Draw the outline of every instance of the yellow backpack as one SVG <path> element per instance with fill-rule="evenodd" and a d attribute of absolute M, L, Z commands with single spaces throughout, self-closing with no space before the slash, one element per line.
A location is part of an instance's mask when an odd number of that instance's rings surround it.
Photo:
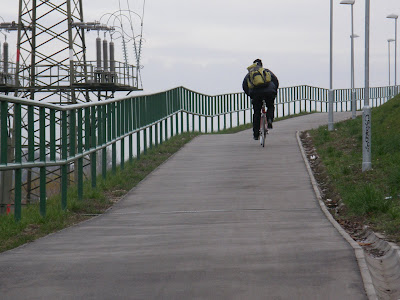
<path fill-rule="evenodd" d="M 267 86 L 271 80 L 271 76 L 270 72 L 266 71 L 266 70 L 255 63 L 247 68 L 248 72 L 249 72 L 248 81 L 248 86 L 250 89 L 255 88 Z"/>

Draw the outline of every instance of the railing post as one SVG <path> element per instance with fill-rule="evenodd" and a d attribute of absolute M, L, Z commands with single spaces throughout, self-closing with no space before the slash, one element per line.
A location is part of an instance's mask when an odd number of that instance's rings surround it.
<path fill-rule="evenodd" d="M 67 120 L 67 111 L 62 111 L 61 114 L 61 144 L 62 148 L 61 151 L 62 159 L 66 161 L 68 154 L 68 136 L 67 125 L 68 127 Z M 68 177 L 67 170 L 67 164 L 64 163 L 61 167 L 61 204 L 62 210 L 66 210 L 67 206 L 67 188 L 68 180 L 67 175 Z"/>
<path fill-rule="evenodd" d="M 184 122 L 184 113 L 182 109 L 180 110 L 181 120 L 181 135 L 184 131 L 184 124 L 183 126 Z"/>
<path fill-rule="evenodd" d="M 293 112 L 288 113 L 291 114 L 289 115 L 296 114 L 296 101 L 298 101 L 300 95 L 301 87 L 299 86 L 300 87 L 296 87 L 295 92 L 295 97 L 293 103 Z"/>
<path fill-rule="evenodd" d="M 174 104 L 175 122 L 176 129 L 175 130 L 177 136 L 179 133 L 179 116 L 180 102 L 180 98 L 179 89 L 178 87 L 175 91 Z"/>
<path fill-rule="evenodd" d="M 234 127 L 232 126 L 233 120 L 233 115 L 232 110 L 233 106 L 232 99 L 232 94 L 230 94 L 229 97 L 229 104 L 230 120 L 230 128 Z"/>
<path fill-rule="evenodd" d="M 120 123 L 120 132 L 118 137 L 119 137 L 125 134 L 126 116 L 126 110 L 125 103 L 126 105 L 126 100 L 119 102 L 120 106 L 120 117 L 119 115 Z M 125 138 L 122 138 L 120 141 L 120 164 L 121 170 L 123 170 L 125 166 Z"/>
<path fill-rule="evenodd" d="M 136 134 L 137 142 L 137 160 L 140 160 L 141 154 L 141 132 L 139 129 Z"/>
<path fill-rule="evenodd" d="M 175 130 L 177 136 L 179 133 L 179 115 L 178 117 L 179 112 L 177 110 L 174 115 L 175 115 L 175 128 L 176 126 Z"/>
<path fill-rule="evenodd" d="M 132 103 L 133 99 L 131 98 L 128 103 L 128 129 L 130 133 L 129 138 L 129 162 L 132 163 L 133 161 L 133 133 L 132 135 L 133 127 L 133 120 Z"/>
<path fill-rule="evenodd" d="M 192 116 L 191 114 L 192 118 L 192 132 L 196 131 L 195 130 L 195 111 L 196 113 L 195 108 L 195 96 L 192 91 L 191 94 L 191 108 Z"/>
<path fill-rule="evenodd" d="M 34 129 L 35 131 L 34 124 L 34 107 L 32 106 L 28 106 L 28 161 L 30 162 L 34 162 L 34 150 L 35 152 L 34 145 L 35 140 L 34 137 Z M 32 173 L 31 169 L 28 169 L 27 182 L 27 203 L 30 203 L 31 197 L 31 189 Z"/>
<path fill-rule="evenodd" d="M 215 130 L 214 127 L 215 111 L 215 106 L 214 97 L 213 97 L 211 98 L 210 99 L 210 108 L 211 112 L 210 110 L 211 120 L 211 132 L 212 134 Z"/>
<path fill-rule="evenodd" d="M 77 121 L 78 126 L 77 131 L 78 138 L 77 145 L 77 151 L 80 155 L 83 151 L 83 139 L 82 126 L 83 122 L 82 115 L 82 110 L 80 107 L 77 111 L 77 117 L 78 123 Z M 77 194 L 78 192 L 78 200 L 82 200 L 83 198 L 83 158 L 81 157 L 79 158 L 78 159 L 78 165 L 77 169 L 78 175 L 77 190 L 78 188 Z"/>
<path fill-rule="evenodd" d="M 227 105 L 227 99 L 225 94 L 223 97 L 223 106 L 222 108 L 224 116 L 224 125 L 223 129 L 226 130 L 226 121 Z"/>
<path fill-rule="evenodd" d="M 152 124 L 149 128 L 149 149 L 152 149 L 153 147 L 153 126 Z"/>
<path fill-rule="evenodd" d="M 201 114 L 202 115 L 204 110 L 203 109 L 203 95 L 199 95 L 198 101 L 199 101 L 198 111 L 199 115 L 198 121 L 199 123 L 199 131 L 201 134 L 202 130 L 202 118 Z"/>
<path fill-rule="evenodd" d="M 117 125 L 118 123 L 117 130 L 117 138 L 121 137 L 123 134 L 124 134 L 125 122 L 125 107 L 124 101 L 123 101 L 118 102 Z M 125 139 L 121 138 L 120 143 L 120 160 L 121 158 L 120 165 L 122 171 L 125 167 Z"/>
<path fill-rule="evenodd" d="M 4 101 L 2 102 L 1 103 L 1 119 L 0 130 L 1 128 L 0 136 L 1 146 L 0 144 L 1 151 L 0 155 L 1 159 L 1 164 L 7 164 L 8 158 L 7 152 L 8 148 L 8 133 L 7 128 L 8 102 Z"/>
<path fill-rule="evenodd" d="M 132 113 L 133 121 L 132 119 L 133 129 L 136 131 L 136 149 L 136 159 L 139 160 L 140 158 L 140 131 L 137 131 L 136 130 L 140 127 L 139 122 L 138 103 L 137 98 L 135 99 L 133 99 L 132 108 Z M 133 140 L 133 135 L 132 138 Z"/>
<path fill-rule="evenodd" d="M 352 118 L 355 119 L 356 117 L 356 93 L 354 89 L 352 89 L 351 92 L 351 102 Z"/>
<path fill-rule="evenodd" d="M 96 106 L 92 106 L 91 109 L 91 122 L 90 126 L 91 142 L 91 148 L 95 148 L 96 146 Z M 96 170 L 97 164 L 97 156 L 96 152 L 92 152 L 90 160 L 91 166 L 91 180 L 92 188 L 95 188 L 97 184 L 96 181 L 97 174 Z"/>
<path fill-rule="evenodd" d="M 205 118 L 205 133 L 208 133 L 208 122 L 209 116 L 208 118 L 209 114 L 209 105 L 208 96 L 204 99 L 204 103 L 205 109 L 204 114 L 206 115 Z"/>
<path fill-rule="evenodd" d="M 218 122 L 218 132 L 221 131 L 221 123 L 220 125 L 221 121 L 220 122 L 221 117 L 220 119 L 221 107 L 222 103 L 221 102 L 221 98 L 219 95 L 217 98 L 217 102 L 218 108 L 217 106 Z"/>
<path fill-rule="evenodd" d="M 189 132 L 189 114 L 190 113 L 186 112 L 186 131 Z"/>
<path fill-rule="evenodd" d="M 107 138 L 107 116 L 106 105 L 103 105 L 100 107 L 102 123 L 101 130 L 101 145 L 102 145 L 106 144 Z M 105 180 L 107 176 L 107 148 L 105 147 L 103 148 L 102 149 L 102 178 Z"/>
<path fill-rule="evenodd" d="M 163 125 L 164 121 L 163 119 L 160 123 L 160 130 L 159 128 L 160 136 L 160 146 L 163 142 Z"/>
<path fill-rule="evenodd" d="M 170 119 L 170 137 L 172 138 L 174 135 L 174 129 L 173 122 L 174 116 L 175 115 L 171 114 Z"/>
<path fill-rule="evenodd" d="M 21 104 L 16 103 L 14 106 L 15 122 L 14 135 L 15 133 L 15 163 L 22 163 L 21 138 L 22 138 L 21 133 L 21 122 L 22 124 L 21 115 Z M 19 168 L 15 170 L 15 189 L 14 212 L 14 217 L 16 222 L 20 221 L 21 217 L 21 203 L 22 195 L 21 191 L 22 187 L 22 170 Z M 1 120 L 5 119 L 3 114 Z M 3 122 L 1 127 L 3 129 Z M 3 139 L 2 144 L 3 146 Z"/>
<path fill-rule="evenodd" d="M 242 109 L 243 107 L 243 112 L 244 124 L 247 124 L 246 121 L 247 105 L 245 104 L 247 104 L 245 100 L 244 95 L 245 94 L 241 93 L 241 98 L 240 96 L 241 101 Z"/>
<path fill-rule="evenodd" d="M 146 108 L 145 112 L 146 116 L 146 126 L 153 123 L 153 111 L 155 110 L 147 110 L 147 99 L 146 101 Z M 153 139 L 153 125 L 150 125 L 148 128 L 149 135 L 148 142 L 148 149 L 152 149 Z"/>
<path fill-rule="evenodd" d="M 98 128 L 97 143 L 98 145 L 102 145 L 103 143 L 103 125 L 104 121 L 103 112 L 103 107 L 104 106 L 100 105 L 97 110 L 97 120 Z M 104 178 L 105 174 L 103 173 L 104 167 L 104 149 L 102 149 L 101 152 L 101 158 L 100 156 L 101 162 L 101 170 L 102 178 Z"/>
<path fill-rule="evenodd" d="M 54 109 L 50 109 L 50 159 L 51 161 L 55 161 L 56 159 L 56 118 L 55 120 L 56 113 Z"/>
<path fill-rule="evenodd" d="M 195 115 L 193 112 L 191 116 L 192 116 L 192 132 L 196 131 L 195 130 Z"/>
<path fill-rule="evenodd" d="M 159 132 L 158 134 L 159 127 L 159 123 L 157 122 L 154 127 L 155 127 L 155 146 L 157 149 L 159 142 Z"/>
<path fill-rule="evenodd" d="M 45 135 L 46 130 L 45 117 L 46 119 L 45 112 L 45 108 L 40 106 L 39 119 L 40 142 L 40 161 L 45 163 L 46 159 L 46 133 Z M 46 167 L 40 167 L 40 213 L 42 217 L 45 217 L 46 213 Z"/>
<path fill-rule="evenodd" d="M 235 94 L 235 99 L 237 114 L 237 128 L 240 124 L 240 108 L 238 94 Z"/>
<path fill-rule="evenodd" d="M 116 128 L 117 124 L 116 119 L 116 104 L 111 102 L 110 107 L 110 126 L 109 124 L 110 130 L 110 137 L 111 135 L 110 141 L 112 141 L 111 151 L 112 168 L 112 172 L 115 176 L 116 172 L 116 141 L 115 143 L 116 135 Z"/>
<path fill-rule="evenodd" d="M 143 99 L 142 97 L 143 106 L 141 106 L 142 118 L 142 125 L 147 125 L 146 104 L 146 95 Z M 143 129 L 143 154 L 147 154 L 147 127 Z"/>
<path fill-rule="evenodd" d="M 165 141 L 168 141 L 169 137 L 168 136 L 168 123 L 169 117 L 165 119 L 164 122 L 165 122 L 164 131 Z"/>
<path fill-rule="evenodd" d="M 198 118 L 199 124 L 198 128 L 199 126 L 199 131 L 201 134 L 202 130 L 201 119 L 201 115 L 199 114 Z"/>
<path fill-rule="evenodd" d="M 147 149 L 148 145 L 147 140 L 147 128 L 144 128 L 143 133 L 143 145 L 144 149 L 143 153 L 146 154 L 147 154 Z"/>
<path fill-rule="evenodd" d="M 70 111 L 69 118 L 69 156 L 71 157 L 75 157 L 76 155 L 76 140 L 77 136 L 76 129 L 76 110 L 74 109 Z M 77 161 L 74 161 L 74 182 L 76 182 L 75 180 L 77 177 Z"/>
<path fill-rule="evenodd" d="M 12 140 L 9 136 L 8 125 L 8 107 L 9 105 L 7 101 L 3 101 L 0 108 L 1 112 L 0 118 L 1 122 L 0 127 L 0 150 L 1 164 L 6 164 L 13 160 L 13 155 Z M 7 209 L 7 205 L 11 203 L 10 194 L 12 187 L 12 170 L 10 171 L 6 171 L 0 172 L 0 214 L 6 213 Z M 12 133 L 10 131 L 10 136 Z"/>

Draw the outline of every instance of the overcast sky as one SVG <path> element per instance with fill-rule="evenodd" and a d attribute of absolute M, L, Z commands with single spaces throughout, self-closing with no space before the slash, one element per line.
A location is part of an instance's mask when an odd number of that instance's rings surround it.
<path fill-rule="evenodd" d="M 142 53 L 142 80 L 145 93 L 151 93 L 181 86 L 203 93 L 211 95 L 241 91 L 241 84 L 247 68 L 255 58 L 261 58 L 265 66 L 273 71 L 279 79 L 281 87 L 294 86 L 303 84 L 325 88 L 329 87 L 329 24 L 330 0 L 253 0 L 249 2 L 239 0 L 146 0 L 144 10 L 144 41 Z M 400 14 L 400 0 L 371 0 L 370 86 L 388 86 L 388 38 L 394 38 L 395 21 L 386 17 L 390 13 Z M 334 0 L 334 67 L 333 88 L 350 88 L 350 5 L 339 5 L 340 0 Z M 355 33 L 361 36 L 355 40 L 355 77 L 356 87 L 362 87 L 364 83 L 364 71 L 365 1 L 357 0 L 354 7 Z M 102 15 L 117 11 L 120 1 L 122 8 L 127 8 L 127 0 L 83 0 L 85 21 L 99 20 Z M 0 0 L 2 8 L 0 15 L 7 21 L 17 20 L 18 1 Z M 97 33 L 88 32 L 88 59 L 95 60 L 94 39 Z M 143 12 L 143 0 L 129 0 L 129 7 L 141 16 Z M 394 71 L 394 43 L 392 43 L 391 53 L 392 71 Z M 122 54 L 119 52 L 117 59 L 122 61 Z M 139 34 L 139 22 L 135 22 Z M 394 80 L 394 73 L 392 73 L 392 85 Z M 121 40 L 115 40 L 117 46 Z M 10 42 L 11 52 L 13 47 Z"/>

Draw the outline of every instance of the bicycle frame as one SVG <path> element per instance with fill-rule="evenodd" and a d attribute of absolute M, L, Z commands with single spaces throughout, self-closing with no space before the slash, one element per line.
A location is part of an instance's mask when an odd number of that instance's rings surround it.
<path fill-rule="evenodd" d="M 266 115 L 266 103 L 264 99 L 263 101 L 261 110 L 260 129 L 260 142 L 261 146 L 265 147 L 265 142 L 266 134 L 268 134 L 268 130 L 266 127 L 267 120 Z"/>

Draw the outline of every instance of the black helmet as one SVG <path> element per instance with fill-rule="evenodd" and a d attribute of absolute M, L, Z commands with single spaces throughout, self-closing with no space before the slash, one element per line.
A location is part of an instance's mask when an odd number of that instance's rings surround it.
<path fill-rule="evenodd" d="M 261 66 L 262 66 L 262 62 L 261 59 L 257 59 L 252 62 L 255 63 Z"/>

